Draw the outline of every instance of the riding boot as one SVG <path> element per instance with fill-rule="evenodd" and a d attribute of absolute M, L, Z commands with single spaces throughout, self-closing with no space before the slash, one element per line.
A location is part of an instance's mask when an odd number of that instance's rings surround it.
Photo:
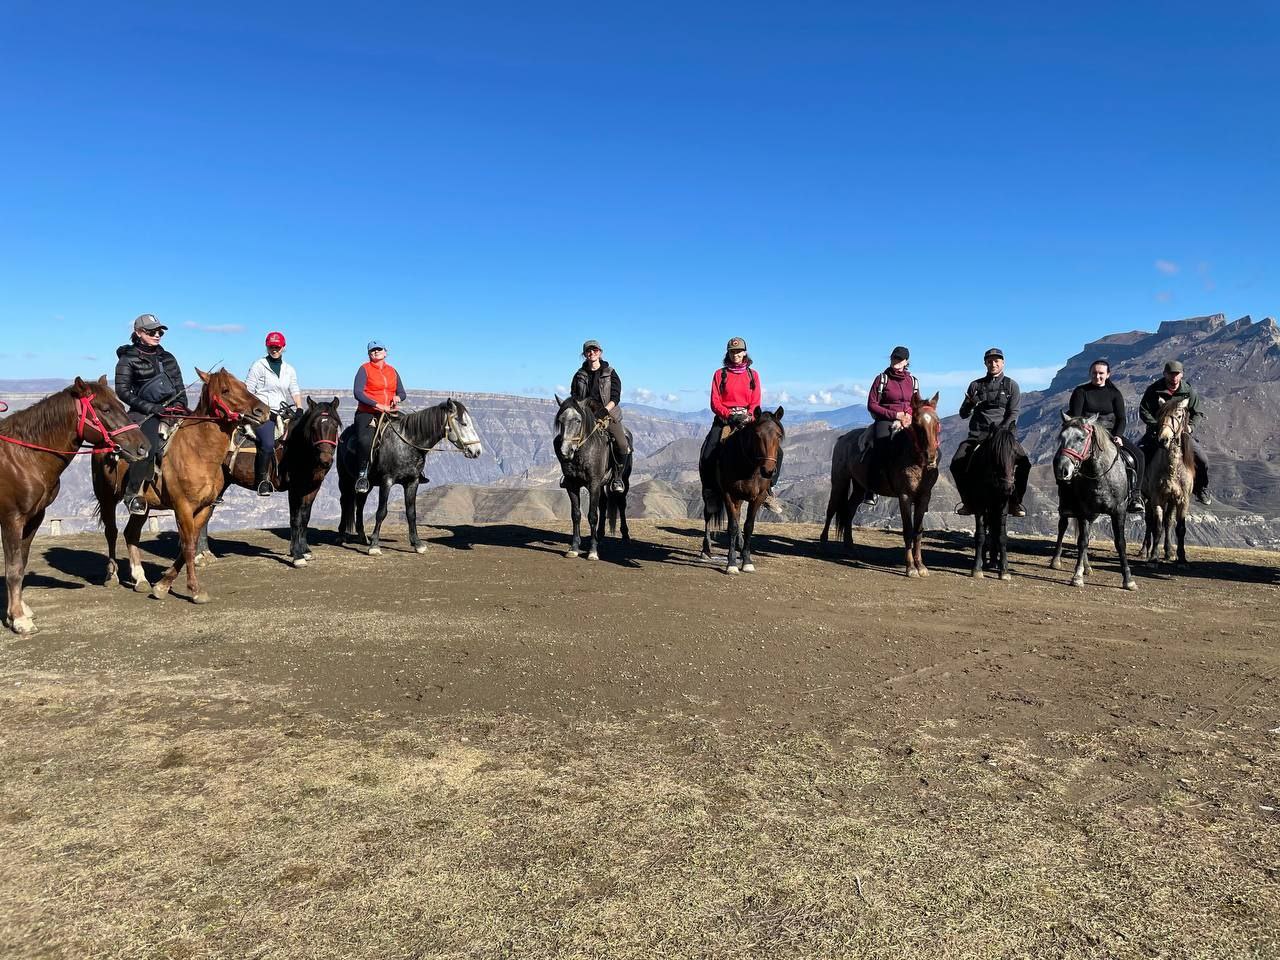
<path fill-rule="evenodd" d="M 148 458 L 129 464 L 126 476 L 125 488 L 122 498 L 130 514 L 138 516 L 145 515 L 149 508 L 142 493 L 146 484 L 154 478 L 156 466 L 153 459 Z"/>
<path fill-rule="evenodd" d="M 269 478 L 269 469 L 270 461 L 273 455 L 273 451 L 259 448 L 255 456 L 255 473 L 254 486 L 257 493 L 260 497 L 268 497 L 274 492 L 274 488 Z"/>
<path fill-rule="evenodd" d="M 1130 494 L 1127 506 L 1127 512 L 1133 514 L 1140 514 L 1145 513 L 1145 507 L 1138 484 L 1136 469 L 1126 463 L 1126 474 L 1128 481 Z"/>

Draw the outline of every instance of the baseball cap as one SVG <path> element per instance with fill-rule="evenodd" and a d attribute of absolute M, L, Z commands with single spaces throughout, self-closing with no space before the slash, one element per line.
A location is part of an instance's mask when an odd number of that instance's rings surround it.
<path fill-rule="evenodd" d="M 161 323 L 154 315 L 147 313 L 138 316 L 133 322 L 133 330 L 136 332 L 162 330 L 167 330 L 167 326 Z"/>
<path fill-rule="evenodd" d="M 385 350 L 386 348 L 384 343 L 378 339 L 373 339 L 368 342 L 367 347 L 367 353 L 377 349 Z"/>
<path fill-rule="evenodd" d="M 1164 368 L 1165 373 L 1184 373 L 1184 367 L 1181 361 L 1175 360 L 1166 361 Z"/>
<path fill-rule="evenodd" d="M 996 358 L 999 359 L 1004 359 L 1004 355 L 1001 349 L 996 347 L 992 347 L 985 352 L 983 358 L 984 360 Z"/>
<path fill-rule="evenodd" d="M 284 347 L 286 344 L 286 340 L 283 334 L 277 331 L 272 331 L 266 336 L 265 345 L 268 347 Z"/>

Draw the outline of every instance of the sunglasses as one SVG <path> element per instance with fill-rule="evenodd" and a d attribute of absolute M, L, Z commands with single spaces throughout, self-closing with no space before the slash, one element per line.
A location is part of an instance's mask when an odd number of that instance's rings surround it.
<path fill-rule="evenodd" d="M 148 336 L 152 336 L 158 339 L 163 337 L 165 332 L 163 329 L 149 330 L 144 330 L 139 331 L 139 332 Z"/>

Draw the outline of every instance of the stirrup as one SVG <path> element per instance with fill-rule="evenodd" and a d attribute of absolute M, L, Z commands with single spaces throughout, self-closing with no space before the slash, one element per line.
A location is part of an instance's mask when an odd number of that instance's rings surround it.
<path fill-rule="evenodd" d="M 269 497 L 276 491 L 269 480 L 263 479 L 256 484 L 256 491 L 259 497 Z"/>
<path fill-rule="evenodd" d="M 962 501 L 955 509 L 955 514 L 962 516 L 972 516 L 973 514 L 972 510 L 965 504 Z"/>
<path fill-rule="evenodd" d="M 1203 505 L 1208 506 L 1212 505 L 1215 500 L 1207 488 L 1205 488 L 1198 492 L 1192 492 L 1196 500 Z"/>
<path fill-rule="evenodd" d="M 1140 496 L 1136 496 L 1130 499 L 1126 509 L 1129 514 L 1141 514 L 1145 513 L 1145 504 Z"/>
<path fill-rule="evenodd" d="M 611 492 L 620 494 L 626 492 L 626 487 L 624 479 L 621 477 L 617 477 L 610 481 L 609 488 Z"/>
<path fill-rule="evenodd" d="M 862 500 L 862 504 L 870 506 L 875 504 L 877 501 L 877 495 L 869 489 L 864 492 L 864 496 Z"/>
<path fill-rule="evenodd" d="M 1021 502 L 1010 504 L 1007 511 L 1009 516 L 1019 518 L 1026 517 L 1027 513 L 1023 505 Z"/>
<path fill-rule="evenodd" d="M 144 516 L 148 513 L 149 507 L 143 494 L 137 494 L 127 499 L 127 509 L 129 514 L 135 516 Z"/>
<path fill-rule="evenodd" d="M 370 485 L 367 474 L 362 473 L 356 479 L 354 487 L 354 492 L 358 494 L 364 494 L 370 492 Z"/>

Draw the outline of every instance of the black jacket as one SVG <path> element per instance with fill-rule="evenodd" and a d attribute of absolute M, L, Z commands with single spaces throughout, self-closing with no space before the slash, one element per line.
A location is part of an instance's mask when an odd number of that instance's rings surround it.
<path fill-rule="evenodd" d="M 115 372 L 115 392 L 130 411 L 152 414 L 161 412 L 167 404 L 186 403 L 184 381 L 176 358 L 161 347 L 145 351 L 136 340 L 117 349 L 118 360 Z"/>
<path fill-rule="evenodd" d="M 970 383 L 959 411 L 960 416 L 969 418 L 969 433 L 971 437 L 986 437 L 1007 423 L 1016 426 L 1020 405 L 1020 389 L 1016 381 L 1002 374 L 998 376 L 985 376 Z"/>
<path fill-rule="evenodd" d="M 1097 414 L 1097 422 L 1113 434 L 1123 434 L 1126 421 L 1125 403 L 1121 391 L 1109 382 L 1099 387 L 1091 382 L 1077 386 L 1072 392 L 1068 408 L 1068 414 L 1073 417 L 1086 417 Z"/>

